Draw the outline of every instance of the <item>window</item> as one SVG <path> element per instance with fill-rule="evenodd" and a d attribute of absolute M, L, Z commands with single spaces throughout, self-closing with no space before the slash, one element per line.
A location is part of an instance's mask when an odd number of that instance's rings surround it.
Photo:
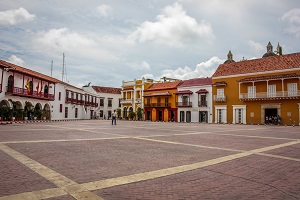
<path fill-rule="evenodd" d="M 68 107 L 65 107 L 65 118 L 68 118 Z"/>
<path fill-rule="evenodd" d="M 206 96 L 207 95 L 204 94 L 200 95 L 200 101 L 199 106 L 207 106 L 206 97 Z"/>
<path fill-rule="evenodd" d="M 220 109 L 217 110 L 218 114 L 218 123 L 222 123 L 222 110 Z"/>
<path fill-rule="evenodd" d="M 108 99 L 108 107 L 112 107 L 112 99 Z"/>
<path fill-rule="evenodd" d="M 288 83 L 287 88 L 288 86 L 288 96 L 298 96 L 298 94 L 297 83 Z"/>
<path fill-rule="evenodd" d="M 162 105 L 161 104 L 161 98 L 158 98 L 157 101 L 158 106 Z"/>
<path fill-rule="evenodd" d="M 64 105 L 60 104 L 60 113 L 62 113 L 63 106 Z"/>
<path fill-rule="evenodd" d="M 268 97 L 276 97 L 276 85 L 268 85 L 268 89 L 267 94 Z"/>
<path fill-rule="evenodd" d="M 61 100 L 61 92 L 59 92 L 59 100 Z"/>
<path fill-rule="evenodd" d="M 256 86 L 248 86 L 248 98 L 256 98 Z"/>
<path fill-rule="evenodd" d="M 78 108 L 75 108 L 75 118 L 79 117 L 78 116 Z"/>
<path fill-rule="evenodd" d="M 111 117 L 112 112 L 110 111 L 108 111 L 108 118 L 112 118 Z"/>
<path fill-rule="evenodd" d="M 169 102 L 169 98 L 165 98 L 165 106 L 168 106 Z"/>
<path fill-rule="evenodd" d="M 220 98 L 224 98 L 224 89 L 223 88 L 221 89 L 217 89 L 217 97 Z"/>
<path fill-rule="evenodd" d="M 104 99 L 102 98 L 100 98 L 100 106 L 104 106 Z"/>

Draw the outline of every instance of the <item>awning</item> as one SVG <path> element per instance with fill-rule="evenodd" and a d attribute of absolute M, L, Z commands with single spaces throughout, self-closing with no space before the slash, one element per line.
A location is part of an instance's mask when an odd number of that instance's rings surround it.
<path fill-rule="evenodd" d="M 189 90 L 181 90 L 183 91 L 178 91 L 173 94 L 192 94 L 193 92 Z"/>
<path fill-rule="evenodd" d="M 145 94 L 144 93 L 144 97 L 157 96 L 170 96 L 172 95 L 168 92 L 153 92 L 155 93 Z"/>
<path fill-rule="evenodd" d="M 209 92 L 205 89 L 201 89 L 199 90 L 195 93 L 202 94 L 207 93 Z"/>
<path fill-rule="evenodd" d="M 228 84 L 224 81 L 219 81 L 221 82 L 217 82 L 213 83 L 213 86 L 225 86 Z"/>

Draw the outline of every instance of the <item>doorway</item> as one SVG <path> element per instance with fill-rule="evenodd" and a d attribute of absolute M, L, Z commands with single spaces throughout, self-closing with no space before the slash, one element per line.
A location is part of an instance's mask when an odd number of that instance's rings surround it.
<path fill-rule="evenodd" d="M 207 123 L 208 122 L 207 117 L 207 111 L 200 111 L 199 114 L 199 122 L 203 123 Z"/>
<path fill-rule="evenodd" d="M 184 122 L 185 118 L 184 120 L 185 117 L 184 116 L 184 111 L 180 111 L 180 122 Z"/>
<path fill-rule="evenodd" d="M 265 111 L 265 120 L 267 116 L 268 117 L 270 118 L 271 117 L 277 117 L 278 113 L 278 112 L 277 108 L 266 108 Z M 264 122 L 267 123 L 267 121 Z"/>
<path fill-rule="evenodd" d="M 158 112 L 158 121 L 163 121 L 163 112 L 164 111 L 160 110 Z"/>
<path fill-rule="evenodd" d="M 186 122 L 189 123 L 191 122 L 191 111 L 187 111 L 186 114 Z"/>
<path fill-rule="evenodd" d="M 146 120 L 151 120 L 151 111 L 147 110 L 146 113 Z"/>

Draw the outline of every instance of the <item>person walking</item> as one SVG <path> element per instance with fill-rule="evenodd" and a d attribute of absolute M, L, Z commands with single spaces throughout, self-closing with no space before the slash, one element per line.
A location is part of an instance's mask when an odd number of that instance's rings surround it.
<path fill-rule="evenodd" d="M 116 120 L 117 114 L 115 109 L 114 112 L 112 114 L 112 125 L 116 125 Z"/>

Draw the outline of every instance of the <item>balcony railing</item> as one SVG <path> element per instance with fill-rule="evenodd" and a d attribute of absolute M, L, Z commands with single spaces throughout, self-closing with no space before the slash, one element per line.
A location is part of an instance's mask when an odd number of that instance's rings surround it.
<path fill-rule="evenodd" d="M 207 107 L 207 101 L 199 101 L 198 103 L 198 107 Z"/>
<path fill-rule="evenodd" d="M 143 105 L 146 107 L 171 107 L 171 103 L 152 103 L 148 104 Z"/>
<path fill-rule="evenodd" d="M 222 96 L 214 95 L 214 101 L 217 102 L 226 102 L 226 96 Z"/>
<path fill-rule="evenodd" d="M 43 99 L 53 101 L 54 99 L 54 94 L 42 93 L 44 92 L 39 93 L 35 91 L 31 91 L 30 93 L 27 89 L 15 87 L 14 86 L 13 90 L 12 90 L 8 88 L 7 89 L 7 93 L 12 93 L 13 95 L 29 97 L 40 99 Z"/>
<path fill-rule="evenodd" d="M 240 95 L 240 99 L 244 101 L 264 100 L 269 100 L 286 99 L 300 99 L 300 90 L 296 91 L 282 91 L 267 93 L 269 92 L 251 93 L 241 93 Z"/>
<path fill-rule="evenodd" d="M 122 98 L 121 100 L 121 104 L 132 103 L 133 103 L 133 99 L 128 99 Z"/>
<path fill-rule="evenodd" d="M 177 102 L 176 105 L 178 107 L 192 107 L 192 102 Z"/>

